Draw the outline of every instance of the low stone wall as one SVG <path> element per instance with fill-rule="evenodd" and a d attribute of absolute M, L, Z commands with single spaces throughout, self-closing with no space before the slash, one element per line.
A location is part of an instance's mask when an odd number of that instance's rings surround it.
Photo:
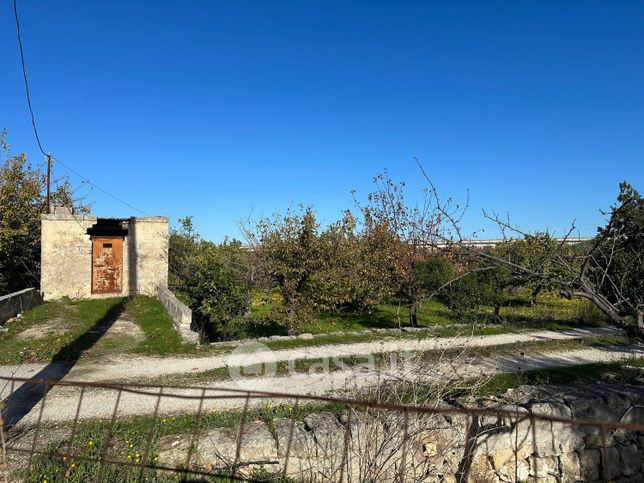
<path fill-rule="evenodd" d="M 158 287 L 158 298 L 170 316 L 176 329 L 181 335 L 183 339 L 187 342 L 195 343 L 199 341 L 199 337 L 197 333 L 191 330 L 192 317 L 192 313 L 191 309 L 177 299 L 177 298 L 167 287 Z"/>
<path fill-rule="evenodd" d="M 241 435 L 238 427 L 210 429 L 199 440 L 191 462 L 199 468 L 228 468 L 237 460 L 239 472 L 252 475 L 256 470 L 279 474 L 284 472 L 295 481 L 436 481 L 445 482 L 468 481 L 475 482 L 548 481 L 556 482 L 597 481 L 606 478 L 615 481 L 644 481 L 644 436 L 640 433 L 609 430 L 603 437 L 598 427 L 576 425 L 574 420 L 590 420 L 644 423 L 644 387 L 618 384 L 520 388 L 509 395 L 522 403 L 509 406 L 499 399 L 491 398 L 466 402 L 471 406 L 510 409 L 516 413 L 513 417 L 467 416 L 461 414 L 439 415 L 402 414 L 389 411 L 370 411 L 346 410 L 340 414 L 321 412 L 310 414 L 293 424 L 289 418 L 276 418 L 268 425 L 263 421 L 248 421 Z M 184 464 L 191 447 L 192 435 L 173 435 L 162 438 L 159 445 L 159 465 L 172 466 Z M 572 424 L 529 419 L 530 414 L 547 415 L 570 419 Z M 241 437 L 241 451 L 237 457 L 237 441 Z"/>
<path fill-rule="evenodd" d="M 29 288 L 6 295 L 0 297 L 0 323 L 4 322 L 10 318 L 15 316 L 23 311 L 42 303 L 42 297 L 39 291 L 34 288 Z"/>

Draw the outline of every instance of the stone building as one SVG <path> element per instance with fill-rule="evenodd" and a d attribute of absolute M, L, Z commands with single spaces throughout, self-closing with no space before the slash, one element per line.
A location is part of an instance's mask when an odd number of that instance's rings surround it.
<path fill-rule="evenodd" d="M 157 296 L 159 288 L 167 288 L 168 270 L 168 218 L 159 216 L 122 218 L 100 218 L 93 216 L 74 215 L 67 209 L 56 207 L 53 214 L 43 215 L 41 229 L 41 290 L 45 300 L 64 297 L 77 298 L 91 298 L 140 294 Z"/>

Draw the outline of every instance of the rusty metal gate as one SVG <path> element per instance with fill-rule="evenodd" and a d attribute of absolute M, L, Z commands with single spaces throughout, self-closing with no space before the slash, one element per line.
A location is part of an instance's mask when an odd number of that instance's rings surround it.
<path fill-rule="evenodd" d="M 103 236 L 96 236 L 92 238 L 92 294 L 122 293 L 122 287 L 123 237 Z"/>

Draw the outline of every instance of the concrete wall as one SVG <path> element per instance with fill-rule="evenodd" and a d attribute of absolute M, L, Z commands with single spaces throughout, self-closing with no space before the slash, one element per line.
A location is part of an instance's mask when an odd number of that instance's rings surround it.
<path fill-rule="evenodd" d="M 6 295 L 0 297 L 0 323 L 4 322 L 10 318 L 15 316 L 23 311 L 42 303 L 42 297 L 39 291 L 34 288 L 29 288 Z"/>
<path fill-rule="evenodd" d="M 95 298 L 119 295 L 126 296 L 138 293 L 156 296 L 158 287 L 167 287 L 168 269 L 168 219 L 164 217 L 133 217 L 128 219 L 128 235 L 124 237 L 123 248 L 123 269 L 122 292 L 118 294 L 95 295 L 91 293 L 92 263 L 92 241 L 86 231 L 97 222 L 98 218 L 93 216 L 82 216 L 63 213 L 43 215 L 41 229 L 41 287 L 45 300 L 55 299 L 63 297 L 78 298 Z"/>
<path fill-rule="evenodd" d="M 191 309 L 177 299 L 177 298 L 167 287 L 158 287 L 158 297 L 173 321 L 175 327 L 185 341 L 190 342 L 198 342 L 198 333 L 191 331 L 192 313 Z"/>

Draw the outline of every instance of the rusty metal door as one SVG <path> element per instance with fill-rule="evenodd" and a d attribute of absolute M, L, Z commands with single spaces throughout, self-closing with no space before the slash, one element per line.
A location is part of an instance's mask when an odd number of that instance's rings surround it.
<path fill-rule="evenodd" d="M 122 283 L 123 237 L 92 237 L 92 293 L 97 294 L 122 293 Z"/>

